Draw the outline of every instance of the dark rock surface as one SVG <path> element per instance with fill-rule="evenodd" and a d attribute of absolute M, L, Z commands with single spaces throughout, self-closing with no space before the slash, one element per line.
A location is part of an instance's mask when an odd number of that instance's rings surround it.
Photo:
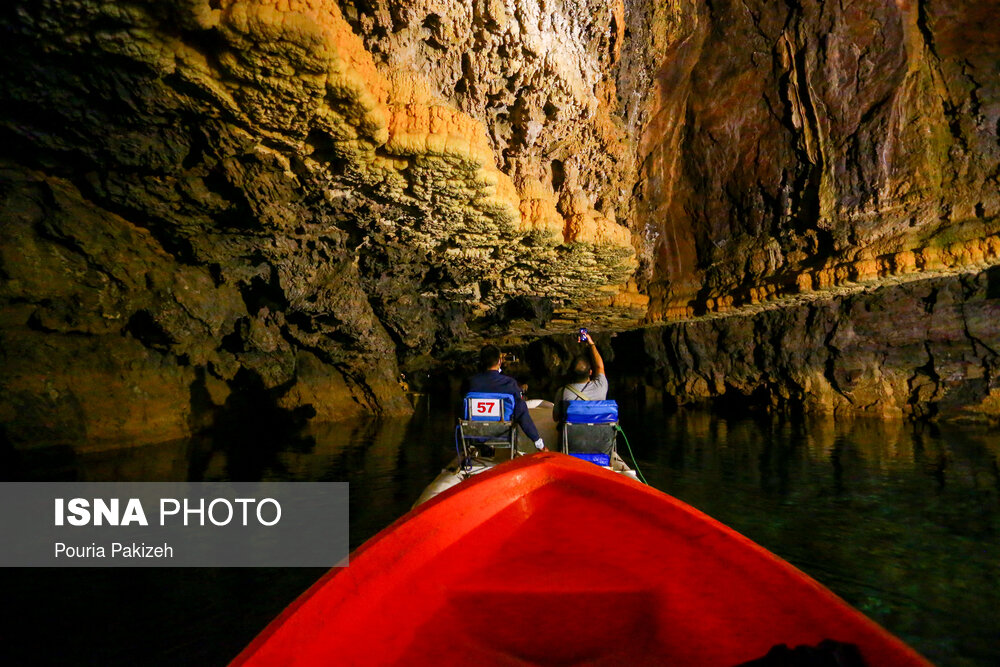
<path fill-rule="evenodd" d="M 678 404 L 717 402 L 732 405 L 798 409 L 841 416 L 918 417 L 1000 420 L 1000 269 L 994 268 L 978 275 L 930 280 L 773 310 L 754 316 L 732 316 L 682 325 L 670 325 L 621 334 L 613 340 L 614 364 L 620 392 L 639 387 L 657 400 L 669 396 Z"/>
<path fill-rule="evenodd" d="M 312 268 L 299 272 L 289 263 L 277 266 L 266 262 L 268 247 L 260 248 L 259 263 L 243 283 L 228 277 L 220 265 L 182 264 L 147 230 L 86 201 L 73 184 L 9 165 L 2 170 L 0 252 L 4 274 L 2 343 L 4 375 L 2 410 L 8 438 L 18 443 L 136 438 L 173 439 L 211 425 L 236 388 L 269 396 L 272 405 L 295 409 L 310 406 L 304 415 L 329 420 L 375 411 L 409 411 L 395 384 L 395 360 L 391 343 L 368 309 L 337 308 L 338 320 L 314 323 L 287 300 L 296 288 L 318 300 L 307 286 Z M 327 304 L 346 297 L 343 288 L 320 295 Z M 331 342 L 338 326 L 347 328 L 338 345 Z M 282 280 L 281 269 L 287 290 L 274 287 Z"/>

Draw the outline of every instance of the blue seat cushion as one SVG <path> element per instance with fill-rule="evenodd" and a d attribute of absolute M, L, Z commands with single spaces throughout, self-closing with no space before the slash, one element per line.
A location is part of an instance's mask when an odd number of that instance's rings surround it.
<path fill-rule="evenodd" d="M 573 424 L 606 424 L 618 422 L 618 406 L 615 400 L 588 401 L 577 400 L 566 403 L 566 422 Z"/>
<path fill-rule="evenodd" d="M 610 455 L 598 453 L 570 453 L 570 455 L 579 459 L 603 466 L 610 466 Z"/>
<path fill-rule="evenodd" d="M 469 392 L 465 397 L 464 403 L 465 419 L 472 421 L 511 421 L 514 407 L 514 397 L 510 394 L 497 393 Z"/>

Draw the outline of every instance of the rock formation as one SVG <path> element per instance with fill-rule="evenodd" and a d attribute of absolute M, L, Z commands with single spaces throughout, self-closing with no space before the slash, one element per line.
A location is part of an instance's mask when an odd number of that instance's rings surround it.
<path fill-rule="evenodd" d="M 902 281 L 937 273 L 974 271 L 997 263 L 1000 251 L 997 122 L 1000 117 L 999 48 L 985 17 L 997 3 L 926 2 L 864 3 L 847 7 L 832 2 L 788 3 L 709 3 L 684 15 L 683 29 L 668 33 L 667 57 L 656 64 L 652 116 L 641 138 L 642 170 L 636 221 L 655 244 L 647 273 L 654 298 L 650 318 L 690 317 L 841 287 Z"/>
<path fill-rule="evenodd" d="M 768 310 L 755 316 L 723 317 L 629 332 L 613 340 L 614 364 L 621 376 L 620 387 L 637 386 L 657 397 L 672 396 L 681 404 L 722 400 L 742 406 L 789 408 L 839 416 L 977 419 L 1000 419 L 1000 351 L 996 331 L 1000 316 L 1000 268 L 995 267 L 983 273 L 955 278 L 941 278 Z"/>
<path fill-rule="evenodd" d="M 0 416 L 8 442 L 179 438 L 254 405 L 266 414 L 326 420 L 409 409 L 395 378 L 401 368 L 427 368 L 488 339 L 507 341 L 567 332 L 586 321 L 607 332 L 685 321 L 644 337 L 682 357 L 681 337 L 723 331 L 733 346 L 781 337 L 807 357 L 817 337 L 788 334 L 788 321 L 810 312 L 849 318 L 867 303 L 907 301 L 932 288 L 981 313 L 993 307 L 984 269 L 1000 263 L 1000 77 L 1000 47 L 991 20 L 998 2 L 822 3 L 481 0 L 461 4 L 436 0 L 136 0 L 15 0 L 0 12 L 6 47 L 0 61 L 0 252 L 3 365 Z M 844 400 L 763 353 L 757 375 L 718 365 L 726 350 L 705 342 L 714 370 L 673 365 L 654 381 L 684 400 L 712 394 L 698 380 L 728 383 L 732 391 L 754 392 L 754 377 L 770 377 L 775 395 L 847 412 L 868 400 Z M 995 390 L 1000 325 L 983 325 L 967 377 Z M 874 378 L 877 412 L 919 414 L 931 395 Z M 898 359 L 901 379 L 929 362 L 911 355 Z M 863 317 L 871 332 L 888 323 Z"/>

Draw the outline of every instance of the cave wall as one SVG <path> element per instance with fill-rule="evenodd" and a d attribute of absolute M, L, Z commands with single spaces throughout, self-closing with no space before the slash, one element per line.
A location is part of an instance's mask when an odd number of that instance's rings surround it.
<path fill-rule="evenodd" d="M 646 69 L 654 74 L 650 119 L 639 138 L 640 178 L 637 184 L 635 224 L 652 247 L 642 275 L 648 282 L 651 321 L 733 311 L 752 312 L 757 304 L 817 293 L 822 297 L 871 285 L 980 270 L 998 262 L 1000 71 L 1000 44 L 991 18 L 1000 7 L 996 2 L 943 1 L 834 3 L 807 1 L 760 3 L 735 2 L 671 3 L 645 10 L 649 26 L 668 25 L 664 45 L 646 58 Z"/>
<path fill-rule="evenodd" d="M 405 62 L 378 67 L 334 2 L 200 1 L 132 3 L 50 0 L 7 4 L 1 20 L 8 46 L 0 57 L 0 191 L 4 218 L 2 248 L 5 371 L 0 394 L 6 438 L 22 445 L 38 439 L 177 438 L 210 424 L 236 393 L 264 396 L 273 408 L 327 421 L 363 413 L 396 414 L 411 410 L 397 381 L 399 359 L 422 365 L 458 347 L 472 349 L 516 312 L 531 327 L 573 328 L 579 304 L 604 303 L 609 327 L 641 318 L 647 300 L 637 294 L 613 304 L 637 264 L 630 231 L 581 200 L 557 210 L 554 194 L 534 175 L 502 172 L 483 124 L 441 98 Z"/>
<path fill-rule="evenodd" d="M 641 20 L 629 22 L 649 35 L 636 70 L 651 73 L 653 94 L 637 150 L 640 161 L 633 224 L 648 244 L 637 279 L 651 299 L 646 322 L 679 320 L 690 323 L 630 335 L 643 360 L 635 374 L 681 404 L 717 400 L 790 406 L 840 415 L 996 417 L 998 326 L 995 265 L 1000 261 L 1000 49 L 993 21 L 1000 3 L 930 0 L 922 2 L 640 3 Z"/>
<path fill-rule="evenodd" d="M 247 404 L 319 421 L 410 410 L 396 376 L 446 363 L 490 340 L 512 345 L 586 325 L 604 333 L 654 327 L 638 335 L 658 371 L 648 379 L 683 402 L 726 393 L 760 393 L 838 413 L 950 414 L 944 394 L 976 404 L 994 389 L 996 324 L 977 332 L 968 379 L 981 389 L 957 393 L 921 370 L 942 355 L 890 354 L 892 364 L 858 352 L 855 373 L 877 398 L 849 398 L 851 382 L 812 358 L 837 359 L 813 320 L 856 322 L 857 348 L 884 349 L 879 330 L 904 323 L 912 340 L 936 331 L 931 346 L 965 329 L 945 306 L 921 316 L 927 289 L 949 294 L 971 312 L 990 311 L 989 267 L 1000 264 L 1000 44 L 992 21 L 1000 1 L 818 2 L 475 0 L 471 2 L 358 0 L 36 0 L 8 2 L 0 11 L 6 47 L 0 55 L 0 293 L 4 372 L 0 386 L 0 418 L 9 441 L 179 437 L 213 425 Z M 725 346 L 759 351 L 730 368 Z M 767 352 L 765 340 L 781 340 L 787 357 Z M 926 374 L 935 388 L 915 390 L 907 384 Z M 913 307 L 905 313 L 881 306 L 895 300 Z"/>
<path fill-rule="evenodd" d="M 771 310 L 755 315 L 734 315 L 685 324 L 675 324 L 628 332 L 612 340 L 617 391 L 636 392 L 655 404 L 663 399 L 675 405 L 719 404 L 732 407 L 795 410 L 846 417 L 935 418 L 999 421 L 1000 409 L 1000 267 L 977 274 L 932 279 Z"/>
<path fill-rule="evenodd" d="M 224 280 L 218 266 L 183 265 L 147 230 L 87 201 L 70 182 L 20 168 L 0 166 L 0 228 L 4 307 L 0 343 L 4 371 L 2 413 L 6 437 L 19 444 L 135 439 L 144 441 L 177 439 L 211 426 L 231 407 L 233 391 L 253 393 L 275 409 L 307 409 L 303 416 L 331 420 L 379 411 L 406 412 L 409 406 L 398 393 L 392 347 L 375 328 L 351 360 L 341 348 L 325 352 L 321 343 L 310 352 L 297 328 L 303 323 L 268 285 L 269 268 L 264 266 L 243 285 Z M 340 309 L 341 317 L 364 336 L 371 314 Z"/>

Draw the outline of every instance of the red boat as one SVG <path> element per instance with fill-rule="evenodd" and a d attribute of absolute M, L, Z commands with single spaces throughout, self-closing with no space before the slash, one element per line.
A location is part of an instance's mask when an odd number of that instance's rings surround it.
<path fill-rule="evenodd" d="M 459 485 L 415 509 L 363 545 L 352 555 L 349 567 L 332 569 L 272 622 L 234 661 L 235 665 L 460 664 L 546 665 L 595 664 L 730 666 L 762 658 L 776 645 L 815 646 L 828 639 L 855 646 L 867 667 L 930 665 L 921 656 L 803 573 L 741 535 L 678 500 L 632 480 L 562 454 L 544 453 L 516 459 Z"/>

